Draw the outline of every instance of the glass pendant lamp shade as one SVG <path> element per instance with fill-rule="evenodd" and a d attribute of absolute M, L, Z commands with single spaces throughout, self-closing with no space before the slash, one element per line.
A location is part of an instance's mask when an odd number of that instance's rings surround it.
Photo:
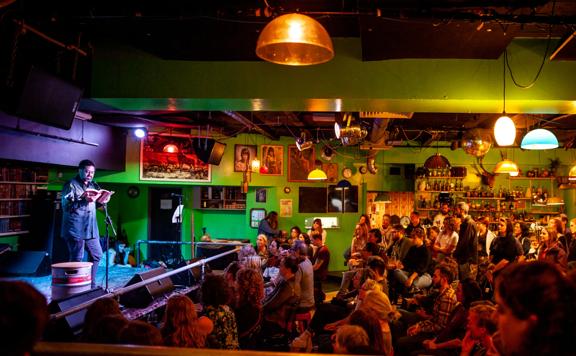
<path fill-rule="evenodd" d="M 310 180 L 315 180 L 319 181 L 323 180 L 327 180 L 327 176 L 325 172 L 322 170 L 318 168 L 316 168 L 309 173 L 307 179 Z"/>
<path fill-rule="evenodd" d="M 508 146 L 513 145 L 515 140 L 516 134 L 516 128 L 513 120 L 509 117 L 503 114 L 496 122 L 494 126 L 494 136 L 496 141 L 499 146 Z"/>
<path fill-rule="evenodd" d="M 318 64 L 327 62 L 333 58 L 334 52 L 331 39 L 328 33 L 322 25 L 311 17 L 300 14 L 286 14 L 276 18 L 266 25 L 262 31 L 258 39 L 256 49 L 256 53 L 258 57 L 269 62 L 286 65 L 301 66 Z"/>
<path fill-rule="evenodd" d="M 514 174 L 520 172 L 516 163 L 510 160 L 506 159 L 503 160 L 497 163 L 494 169 L 494 173 L 501 174 L 505 173 L 508 174 Z"/>
<path fill-rule="evenodd" d="M 570 170 L 568 174 L 569 180 L 572 181 L 576 180 L 576 165 L 574 165 Z"/>
<path fill-rule="evenodd" d="M 540 150 L 553 149 L 558 147 L 559 145 L 558 141 L 556 137 L 551 131 L 544 129 L 534 129 L 526 134 L 522 140 L 521 145 L 521 149 L 536 150 Z"/>
<path fill-rule="evenodd" d="M 254 158 L 251 163 L 251 167 L 253 172 L 259 172 L 261 167 L 261 163 L 259 159 L 258 158 Z"/>
<path fill-rule="evenodd" d="M 376 196 L 374 200 L 376 202 L 387 203 L 391 203 L 392 201 L 389 192 L 379 192 Z"/>

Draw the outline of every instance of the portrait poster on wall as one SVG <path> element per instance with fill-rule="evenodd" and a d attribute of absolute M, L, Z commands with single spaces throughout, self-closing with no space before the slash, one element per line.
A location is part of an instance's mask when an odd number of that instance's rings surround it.
<path fill-rule="evenodd" d="M 283 173 L 284 163 L 283 158 L 284 146 L 278 145 L 261 145 L 261 153 L 260 151 L 261 159 L 260 158 L 261 164 L 260 174 L 265 175 L 282 175 Z"/>
<path fill-rule="evenodd" d="M 295 144 L 288 146 L 288 181 L 297 182 L 303 182 L 307 181 L 307 178 L 310 171 L 314 169 L 315 159 L 315 152 L 313 147 L 307 150 L 299 151 Z"/>
<path fill-rule="evenodd" d="M 279 216 L 282 217 L 292 217 L 293 210 L 292 205 L 292 199 L 280 199 L 280 209 Z"/>
<path fill-rule="evenodd" d="M 150 135 L 141 141 L 140 160 L 140 180 L 163 181 L 211 182 L 211 165 L 203 162 L 198 157 L 195 151 L 194 139 L 188 136 L 178 135 L 160 135 Z"/>
<path fill-rule="evenodd" d="M 244 172 L 251 169 L 251 161 L 258 157 L 257 154 L 257 145 L 246 145 L 236 144 L 234 152 L 234 172 Z"/>

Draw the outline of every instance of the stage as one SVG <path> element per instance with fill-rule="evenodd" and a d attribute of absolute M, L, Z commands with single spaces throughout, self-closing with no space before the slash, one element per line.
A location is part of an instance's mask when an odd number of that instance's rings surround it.
<path fill-rule="evenodd" d="M 114 290 L 125 286 L 128 282 L 135 274 L 148 270 L 147 268 L 137 268 L 118 265 L 114 265 L 109 268 L 109 290 Z M 46 276 L 38 277 L 4 277 L 0 280 L 19 280 L 27 282 L 32 285 L 46 297 L 48 304 L 51 300 L 51 292 L 52 278 L 51 274 Z M 105 289 L 105 264 L 101 263 L 98 268 L 97 281 L 97 285 Z"/>

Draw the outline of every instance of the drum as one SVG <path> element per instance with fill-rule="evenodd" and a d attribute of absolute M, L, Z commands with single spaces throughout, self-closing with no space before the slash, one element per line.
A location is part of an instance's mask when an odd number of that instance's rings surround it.
<path fill-rule="evenodd" d="M 56 300 L 64 298 L 74 294 L 86 291 L 91 289 L 91 276 L 92 262 L 65 262 L 65 263 L 52 264 L 52 300 Z"/>

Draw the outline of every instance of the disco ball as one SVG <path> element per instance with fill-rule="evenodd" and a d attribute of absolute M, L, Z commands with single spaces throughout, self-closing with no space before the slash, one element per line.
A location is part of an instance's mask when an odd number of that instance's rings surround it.
<path fill-rule="evenodd" d="M 478 129 L 475 129 L 468 131 L 464 134 L 461 145 L 464 151 L 468 154 L 477 157 L 482 157 L 488 152 L 492 145 L 492 138 L 491 134 L 487 131 Z"/>

